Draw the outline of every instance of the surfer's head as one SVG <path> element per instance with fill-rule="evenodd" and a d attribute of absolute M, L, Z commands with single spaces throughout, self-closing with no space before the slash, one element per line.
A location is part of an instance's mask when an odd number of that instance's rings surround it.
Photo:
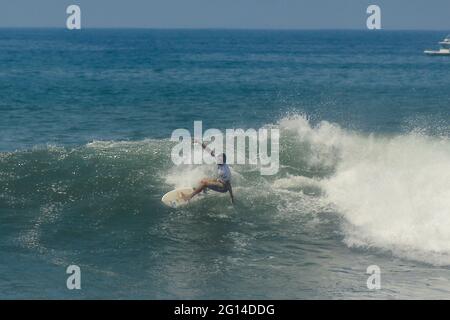
<path fill-rule="evenodd" d="M 217 158 L 217 163 L 220 165 L 222 165 L 226 163 L 226 154 L 224 153 L 222 153 L 218 155 Z"/>

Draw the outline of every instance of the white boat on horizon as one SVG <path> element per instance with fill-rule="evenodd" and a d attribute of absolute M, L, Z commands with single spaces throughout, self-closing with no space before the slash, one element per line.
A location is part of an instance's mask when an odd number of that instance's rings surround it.
<path fill-rule="evenodd" d="M 450 56 L 450 33 L 443 41 L 439 42 L 439 43 L 441 47 L 439 50 L 425 50 L 424 53 L 431 56 Z"/>
<path fill-rule="evenodd" d="M 448 48 L 449 46 L 450 48 L 450 33 L 443 41 L 439 42 L 440 45 Z"/>

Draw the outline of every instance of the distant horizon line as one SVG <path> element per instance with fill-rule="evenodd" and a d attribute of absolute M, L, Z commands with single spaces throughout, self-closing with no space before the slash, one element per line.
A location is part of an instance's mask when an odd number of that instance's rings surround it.
<path fill-rule="evenodd" d="M 258 27 L 252 28 L 230 27 L 134 27 L 123 26 L 119 27 L 82 27 L 81 30 L 153 30 L 180 30 L 205 31 L 209 30 L 214 31 L 214 30 L 231 31 L 368 31 L 366 32 L 403 31 L 438 32 L 450 32 L 450 29 L 410 29 L 384 28 L 377 30 L 370 30 L 366 28 L 262 28 Z M 0 30 L 5 29 L 51 29 L 66 30 L 68 29 L 64 26 L 0 26 Z"/>

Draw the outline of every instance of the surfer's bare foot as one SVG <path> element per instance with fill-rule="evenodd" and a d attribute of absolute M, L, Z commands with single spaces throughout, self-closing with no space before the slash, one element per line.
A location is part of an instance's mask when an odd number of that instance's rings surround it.
<path fill-rule="evenodd" d="M 183 193 L 183 192 L 179 193 L 181 194 L 181 198 L 185 201 L 189 201 L 191 198 L 190 196 Z"/>

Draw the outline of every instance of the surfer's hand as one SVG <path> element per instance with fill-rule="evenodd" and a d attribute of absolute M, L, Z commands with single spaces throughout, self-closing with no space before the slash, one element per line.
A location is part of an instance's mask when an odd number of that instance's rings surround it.
<path fill-rule="evenodd" d="M 206 146 L 206 144 L 204 143 L 202 143 L 198 140 L 194 138 L 192 138 L 192 143 L 197 143 L 201 144 L 201 145 L 204 149 Z"/>

